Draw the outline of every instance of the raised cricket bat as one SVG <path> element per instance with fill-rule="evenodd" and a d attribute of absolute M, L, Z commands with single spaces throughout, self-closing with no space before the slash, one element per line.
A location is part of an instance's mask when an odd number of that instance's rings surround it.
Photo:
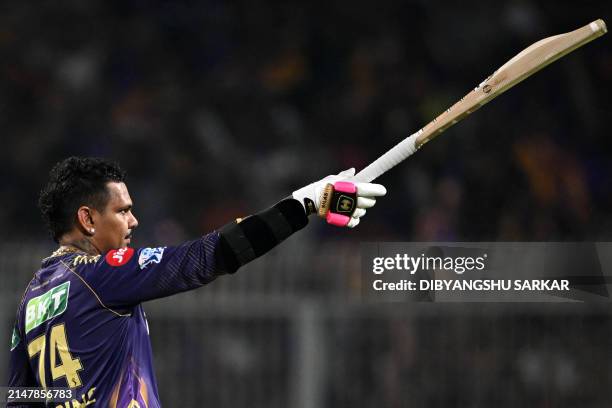
<path fill-rule="evenodd" d="M 601 36 L 607 32 L 606 24 L 601 18 L 572 32 L 561 34 L 543 39 L 533 44 L 508 61 L 482 82 L 473 90 L 421 129 L 392 148 L 357 174 L 353 180 L 361 182 L 368 182 L 372 181 L 404 160 L 426 143 L 482 106 L 523 80 L 565 55 L 587 43 Z"/>

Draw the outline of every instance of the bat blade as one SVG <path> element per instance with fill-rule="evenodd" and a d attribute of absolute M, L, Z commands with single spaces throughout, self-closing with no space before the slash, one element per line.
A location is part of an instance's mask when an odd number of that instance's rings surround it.
<path fill-rule="evenodd" d="M 482 106 L 509 89 L 553 62 L 585 44 L 608 32 L 604 20 L 599 19 L 574 31 L 546 38 L 533 44 L 512 58 L 470 92 L 424 127 L 392 148 L 357 174 L 355 180 L 365 182 L 370 182 L 403 161 L 426 143 Z"/>

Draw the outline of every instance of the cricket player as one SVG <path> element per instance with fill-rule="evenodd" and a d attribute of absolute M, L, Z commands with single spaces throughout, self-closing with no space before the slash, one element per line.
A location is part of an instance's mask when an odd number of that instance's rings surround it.
<path fill-rule="evenodd" d="M 9 387 L 66 387 L 73 392 L 72 398 L 61 402 L 47 403 L 47 406 L 70 408 L 90 406 L 131 408 L 160 407 L 160 402 L 154 373 L 148 327 L 142 302 L 198 288 L 225 274 L 234 273 L 243 265 L 262 255 L 308 224 L 308 216 L 314 213 L 325 216 L 327 222 L 338 226 L 355 227 L 365 213 L 386 190 L 382 185 L 352 182 L 353 169 L 331 176 L 300 189 L 268 209 L 228 224 L 199 238 L 174 247 L 131 248 L 130 241 L 138 222 L 132 210 L 132 202 L 125 181 L 125 174 L 117 164 L 103 159 L 71 157 L 59 163 L 52 169 L 48 183 L 41 192 L 39 206 L 53 238 L 61 246 L 46 259 L 30 281 L 19 305 L 11 342 Z M 33 403 L 15 402 L 8 406 L 38 406 Z"/>

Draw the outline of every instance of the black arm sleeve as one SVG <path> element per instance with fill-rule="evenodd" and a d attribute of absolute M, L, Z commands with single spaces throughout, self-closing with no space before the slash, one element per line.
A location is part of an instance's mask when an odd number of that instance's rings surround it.
<path fill-rule="evenodd" d="M 292 198 L 287 198 L 265 210 L 243 219 L 239 222 L 232 222 L 224 226 L 219 230 L 220 240 L 220 254 L 226 271 L 230 273 L 234 272 L 241 266 L 266 253 L 295 232 L 305 227 L 309 222 L 301 203 Z"/>

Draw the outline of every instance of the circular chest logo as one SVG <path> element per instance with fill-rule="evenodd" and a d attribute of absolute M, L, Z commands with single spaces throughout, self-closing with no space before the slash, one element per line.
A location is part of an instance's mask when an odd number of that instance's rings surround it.
<path fill-rule="evenodd" d="M 111 250 L 111 251 L 107 253 L 105 258 L 108 264 L 112 266 L 121 266 L 127 264 L 132 257 L 134 253 L 134 249 L 126 247 L 119 249 L 115 250 Z"/>

